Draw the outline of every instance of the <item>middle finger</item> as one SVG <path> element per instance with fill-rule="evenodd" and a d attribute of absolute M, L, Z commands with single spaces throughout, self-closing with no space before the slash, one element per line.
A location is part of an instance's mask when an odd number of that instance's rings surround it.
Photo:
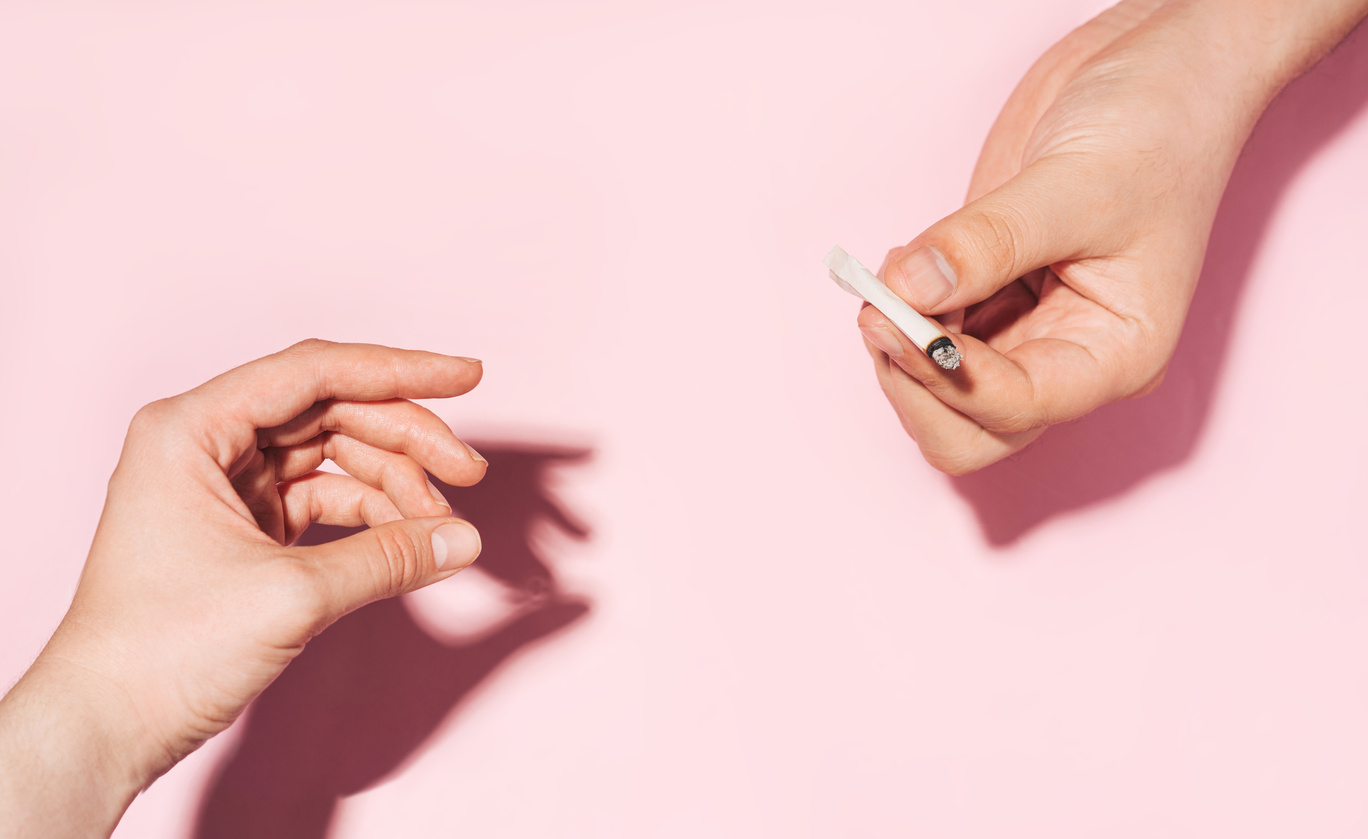
<path fill-rule="evenodd" d="M 404 399 L 371 402 L 328 400 L 320 402 L 283 425 L 258 431 L 258 448 L 287 447 L 303 443 L 325 432 L 336 432 L 379 449 L 405 454 L 447 483 L 456 486 L 468 486 L 478 482 L 483 476 L 488 463 L 476 451 L 458 439 L 447 424 L 426 408 Z"/>
<path fill-rule="evenodd" d="M 331 460 L 349 475 L 387 495 L 405 517 L 417 517 L 448 514 L 449 505 L 428 479 L 423 467 L 406 455 L 377 448 L 337 432 L 326 432 L 298 445 L 263 449 L 263 453 L 272 466 L 276 482 L 287 482 L 309 475 L 325 460 Z"/>

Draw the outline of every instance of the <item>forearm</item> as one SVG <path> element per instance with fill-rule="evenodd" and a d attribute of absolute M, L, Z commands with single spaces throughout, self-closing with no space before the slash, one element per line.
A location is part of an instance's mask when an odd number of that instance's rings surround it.
<path fill-rule="evenodd" d="M 108 836 L 140 789 L 152 778 L 136 767 L 146 762 L 145 746 L 119 721 L 124 715 L 119 706 L 124 700 L 99 687 L 97 678 L 76 673 L 72 667 L 40 660 L 0 702 L 0 814 L 0 836 L 4 839 Z"/>
<path fill-rule="evenodd" d="M 1338 45 L 1368 14 L 1368 0 L 1171 0 L 1163 10 L 1190 23 L 1199 40 L 1195 47 L 1247 71 L 1247 78 L 1267 103 L 1288 83 L 1310 69 Z"/>
<path fill-rule="evenodd" d="M 1146 139 L 1173 149 L 1187 149 L 1186 156 L 1174 155 L 1176 176 L 1186 180 L 1205 180 L 1220 187 L 1206 196 L 1204 214 L 1213 214 L 1225 183 L 1248 137 L 1271 102 L 1292 81 L 1309 70 L 1347 37 L 1368 13 L 1368 0 L 1134 0 L 1108 12 L 1131 20 L 1130 31 L 1118 38 L 1102 55 L 1101 73 L 1095 67 L 1094 90 L 1106 88 L 1106 52 L 1125 57 L 1126 71 L 1144 99 L 1170 118 Z"/>

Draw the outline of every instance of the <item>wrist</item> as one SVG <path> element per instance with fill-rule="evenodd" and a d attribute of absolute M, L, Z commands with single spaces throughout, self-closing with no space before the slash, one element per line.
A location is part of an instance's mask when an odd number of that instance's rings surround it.
<path fill-rule="evenodd" d="M 1261 106 L 1260 111 L 1291 81 L 1304 74 L 1332 50 L 1368 15 L 1368 0 L 1169 0 L 1164 10 L 1188 21 L 1197 40 L 1189 44 L 1218 79 L 1226 81 Z"/>
<path fill-rule="evenodd" d="M 100 676 L 70 661 L 56 659 L 45 653 L 0 702 L 0 763 L 7 768 L 0 775 L 0 810 L 16 813 L 17 836 L 70 836 L 108 835 L 138 793 L 160 773 L 158 749 L 143 736 L 128 699 Z"/>
<path fill-rule="evenodd" d="M 1249 135 L 1272 100 L 1290 82 L 1309 69 L 1348 35 L 1368 12 L 1368 0 L 1134 0 L 1115 9 L 1143 20 L 1130 37 L 1115 42 L 1117 49 L 1146 70 L 1142 75 L 1151 85 L 1149 94 L 1171 121 L 1166 124 L 1171 147 L 1185 149 L 1189 170 L 1208 173 L 1222 187 Z"/>

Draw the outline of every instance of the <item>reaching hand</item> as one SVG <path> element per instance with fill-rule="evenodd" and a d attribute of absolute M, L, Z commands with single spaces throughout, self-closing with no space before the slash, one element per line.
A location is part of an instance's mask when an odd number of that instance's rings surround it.
<path fill-rule="evenodd" d="M 0 811 L 19 815 L 14 835 L 85 835 L 110 830 L 137 791 L 231 722 L 321 630 L 352 609 L 451 577 L 477 557 L 481 544 L 474 527 L 456 518 L 423 470 L 452 485 L 467 486 L 483 478 L 486 463 L 431 412 L 408 399 L 459 396 L 477 385 L 483 368 L 475 360 L 373 346 L 308 341 L 224 374 L 185 394 L 148 405 L 134 418 L 71 609 L 37 661 L 0 707 Z M 311 522 L 371 528 L 341 541 L 311 548 L 289 545 Z M 350 475 L 315 471 L 326 457 Z"/>

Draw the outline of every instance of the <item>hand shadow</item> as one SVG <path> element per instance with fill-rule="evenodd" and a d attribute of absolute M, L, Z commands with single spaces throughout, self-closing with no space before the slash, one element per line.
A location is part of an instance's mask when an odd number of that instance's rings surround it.
<path fill-rule="evenodd" d="M 491 463 L 486 479 L 473 488 L 454 488 L 438 483 L 458 514 L 479 526 L 485 549 L 475 566 L 518 591 L 514 613 L 472 639 L 450 644 L 432 637 L 418 625 L 400 598 L 376 602 L 348 615 L 320 634 L 255 702 L 238 725 L 246 727 L 234 753 L 224 762 L 200 806 L 195 833 L 196 838 L 243 837 L 258 839 L 322 839 L 328 835 L 340 799 L 381 782 L 411 759 L 467 696 L 514 654 L 581 619 L 589 610 L 589 603 L 561 592 L 536 533 L 545 521 L 575 538 L 588 538 L 588 529 L 562 509 L 550 493 L 550 471 L 558 465 L 586 461 L 591 450 L 540 445 L 471 442 Z M 351 534 L 354 529 L 314 525 L 297 544 L 318 544 Z"/>
<path fill-rule="evenodd" d="M 1288 87 L 1264 114 L 1234 171 L 1216 218 L 1202 275 L 1177 349 L 1161 387 L 1146 398 L 1109 405 L 1078 421 L 1053 428 L 1020 454 L 968 476 L 951 480 L 952 487 L 971 504 L 987 542 L 994 547 L 1007 546 L 1054 517 L 1119 497 L 1158 472 L 1179 466 L 1193 454 L 1208 420 L 1215 390 L 1228 353 L 1234 314 L 1265 232 L 1285 190 L 1308 159 L 1350 123 L 1368 101 L 1368 31 L 1363 26 L 1315 69 Z"/>

